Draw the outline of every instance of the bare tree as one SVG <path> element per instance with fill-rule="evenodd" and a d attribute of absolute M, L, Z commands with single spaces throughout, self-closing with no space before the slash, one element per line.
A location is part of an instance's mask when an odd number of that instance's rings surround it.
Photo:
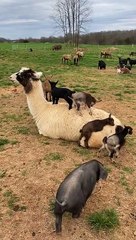
<path fill-rule="evenodd" d="M 85 23 L 91 20 L 91 16 L 92 10 L 90 6 L 89 5 L 88 0 L 57 0 L 54 19 L 58 27 L 60 27 L 63 32 L 65 39 L 71 41 L 77 48 L 79 44 L 79 38 L 82 31 L 85 30 Z"/>

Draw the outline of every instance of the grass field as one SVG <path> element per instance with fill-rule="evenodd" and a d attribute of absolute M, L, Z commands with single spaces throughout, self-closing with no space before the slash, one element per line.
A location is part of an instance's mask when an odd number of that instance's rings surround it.
<path fill-rule="evenodd" d="M 79 67 L 72 64 L 62 64 L 61 59 L 63 54 L 75 53 L 75 49 L 64 44 L 61 51 L 52 51 L 52 44 L 46 43 L 29 43 L 25 44 L 11 43 L 0 43 L 0 101 L 1 105 L 0 118 L 0 229 L 0 239 L 5 240 L 51 240 L 55 239 L 68 240 L 90 239 L 97 240 L 134 240 L 136 236 L 136 147 L 136 72 L 136 65 L 132 69 L 132 74 L 121 75 L 116 73 L 116 67 L 118 64 L 118 56 L 127 57 L 131 51 L 136 51 L 136 46 L 105 46 L 83 45 L 79 47 L 84 49 L 85 56 L 79 63 Z M 107 152 L 103 152 L 99 159 L 105 166 L 109 174 L 107 181 L 102 183 L 101 191 L 98 184 L 93 194 L 88 200 L 86 205 L 79 219 L 72 219 L 69 213 L 63 216 L 62 235 L 57 235 L 53 232 L 54 228 L 54 217 L 52 212 L 55 194 L 60 183 L 71 170 L 80 164 L 88 160 L 98 157 L 97 149 L 85 149 L 78 147 L 77 142 L 70 142 L 52 139 L 39 135 L 37 129 L 28 109 L 25 95 L 21 86 L 15 86 L 10 82 L 9 77 L 11 74 L 19 70 L 22 66 L 31 68 L 37 71 L 44 71 L 43 81 L 45 76 L 52 76 L 53 81 L 59 80 L 58 86 L 66 87 L 78 91 L 85 91 L 91 93 L 94 97 L 103 99 L 95 106 L 110 112 L 119 118 L 125 125 L 129 125 L 133 128 L 134 132 L 132 136 L 127 136 L 126 144 L 122 149 L 116 163 L 112 163 L 107 156 Z M 102 71 L 97 69 L 97 65 L 101 50 L 109 48 L 112 50 L 112 58 L 106 59 L 107 69 Z M 33 48 L 33 52 L 29 52 L 29 48 Z"/>

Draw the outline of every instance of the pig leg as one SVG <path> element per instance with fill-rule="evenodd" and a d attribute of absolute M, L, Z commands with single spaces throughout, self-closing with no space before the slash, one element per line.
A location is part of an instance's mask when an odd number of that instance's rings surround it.
<path fill-rule="evenodd" d="M 81 208 L 80 210 L 74 211 L 72 214 L 72 218 L 79 218 L 81 213 Z"/>
<path fill-rule="evenodd" d="M 55 215 L 56 217 L 55 225 L 56 229 L 56 233 L 58 233 L 62 231 L 61 224 L 62 226 L 62 214 L 57 214 Z"/>

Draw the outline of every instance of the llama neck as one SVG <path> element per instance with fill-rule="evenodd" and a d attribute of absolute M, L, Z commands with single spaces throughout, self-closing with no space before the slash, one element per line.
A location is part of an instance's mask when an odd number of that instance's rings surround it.
<path fill-rule="evenodd" d="M 47 107 L 46 106 L 46 102 L 48 101 L 45 100 L 43 90 L 41 81 L 33 81 L 32 84 L 32 89 L 30 93 L 26 94 L 27 98 L 27 101 L 29 109 L 34 119 L 35 119 L 43 112 L 43 108 Z"/>

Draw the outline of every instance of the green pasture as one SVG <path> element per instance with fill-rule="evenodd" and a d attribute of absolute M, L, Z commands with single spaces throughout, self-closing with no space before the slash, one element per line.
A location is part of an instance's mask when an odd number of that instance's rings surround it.
<path fill-rule="evenodd" d="M 118 57 L 120 56 L 124 58 L 129 57 L 129 53 L 132 51 L 136 51 L 136 46 L 126 45 L 113 46 L 87 45 L 82 45 L 79 47 L 84 49 L 84 58 L 80 60 L 79 66 L 76 66 L 72 63 L 66 64 L 62 64 L 61 59 L 63 54 L 74 54 L 77 50 L 70 45 L 62 44 L 62 49 L 58 51 L 53 51 L 51 47 L 55 44 L 47 43 L 0 43 L 0 87 L 7 87 L 13 84 L 9 80 L 9 76 L 13 73 L 17 71 L 24 66 L 32 68 L 35 70 L 44 72 L 44 76 L 52 75 L 52 80 L 59 80 L 59 86 L 68 87 L 77 91 L 86 91 L 91 93 L 95 93 L 98 97 L 105 92 L 112 92 L 118 100 L 122 100 L 125 96 L 130 100 L 130 95 L 136 93 L 135 81 L 136 75 L 136 66 L 134 66 L 132 70 L 132 74 L 128 75 L 121 75 L 117 74 L 115 69 L 118 64 Z M 112 58 L 103 59 L 107 65 L 107 71 L 101 71 L 97 69 L 97 64 L 100 57 L 100 52 L 105 49 L 111 49 L 112 53 Z M 32 47 L 33 52 L 28 51 Z"/>

